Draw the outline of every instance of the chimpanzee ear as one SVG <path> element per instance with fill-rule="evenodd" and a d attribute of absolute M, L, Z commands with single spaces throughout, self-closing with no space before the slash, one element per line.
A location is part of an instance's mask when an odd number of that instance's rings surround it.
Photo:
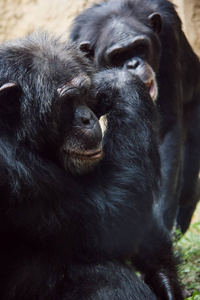
<path fill-rule="evenodd" d="M 158 13 L 153 13 L 149 15 L 148 18 L 150 20 L 151 24 L 151 26 L 156 33 L 159 34 L 161 30 L 162 26 L 162 19 L 160 14 Z"/>
<path fill-rule="evenodd" d="M 87 55 L 85 56 L 91 60 L 93 60 L 94 56 L 94 49 L 92 49 L 91 44 L 89 41 L 84 41 L 79 44 L 79 49 Z"/>
<path fill-rule="evenodd" d="M 7 113 L 13 113 L 17 111 L 19 107 L 19 99 L 21 95 L 22 91 L 20 87 L 15 83 L 11 82 L 3 84 L 0 88 L 0 112 Z"/>

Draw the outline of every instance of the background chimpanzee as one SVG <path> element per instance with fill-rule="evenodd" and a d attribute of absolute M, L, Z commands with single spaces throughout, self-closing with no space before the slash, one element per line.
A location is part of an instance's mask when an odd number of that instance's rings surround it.
<path fill-rule="evenodd" d="M 130 259 L 144 275 L 144 279 L 152 288 L 159 299 L 183 299 L 177 278 L 170 238 L 161 223 L 157 223 L 156 204 L 152 215 L 152 207 L 157 190 L 160 176 L 160 164 L 157 128 L 157 113 L 144 84 L 139 78 L 120 70 L 103 71 L 96 74 L 86 58 L 71 43 L 63 43 L 44 34 L 34 34 L 23 39 L 3 44 L 0 48 L 0 228 L 1 247 L 0 252 L 0 288 L 2 300 L 33 300 L 128 299 L 156 299 L 152 291 L 135 274 L 124 262 Z M 107 113 L 108 126 L 103 141 L 98 118 Z"/>
<path fill-rule="evenodd" d="M 156 101 L 161 117 L 161 136 L 162 142 L 160 150 L 161 154 L 163 180 L 160 190 L 160 200 L 166 226 L 171 230 L 175 220 L 183 233 L 187 230 L 194 210 L 199 198 L 199 181 L 198 177 L 200 164 L 200 62 L 192 50 L 181 28 L 181 22 L 174 8 L 173 4 L 166 0 L 115 0 L 107 3 L 96 4 L 77 17 L 72 28 L 71 38 L 79 42 L 81 48 L 94 58 L 94 62 L 99 68 L 112 67 L 121 67 L 139 76 L 146 84 L 152 98 Z M 160 90 L 157 94 L 157 85 Z"/>

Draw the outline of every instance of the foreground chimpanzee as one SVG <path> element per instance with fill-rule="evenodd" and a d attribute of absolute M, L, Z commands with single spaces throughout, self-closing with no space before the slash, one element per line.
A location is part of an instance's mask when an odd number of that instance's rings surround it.
<path fill-rule="evenodd" d="M 192 50 L 181 28 L 181 22 L 174 8 L 173 4 L 166 0 L 115 0 L 107 3 L 97 4 L 84 12 L 77 17 L 72 28 L 71 38 L 79 42 L 81 47 L 94 61 L 95 65 L 101 68 L 110 67 L 121 67 L 139 76 L 146 84 L 152 98 L 156 101 L 161 117 L 161 137 L 162 141 L 161 148 L 162 173 L 163 179 L 160 191 L 160 200 L 165 223 L 171 231 L 175 220 L 183 233 L 187 230 L 194 210 L 199 198 L 199 182 L 198 177 L 200 165 L 200 140 L 199 136 L 200 128 L 200 62 Z"/>
<path fill-rule="evenodd" d="M 0 288 L 2 300 L 67 300 L 120 299 L 152 300 L 156 298 L 150 288 L 137 277 L 134 272 L 125 262 L 129 259 L 144 275 L 144 279 L 157 295 L 158 299 L 182 299 L 181 290 L 178 283 L 170 239 L 162 224 L 157 222 L 156 203 L 152 214 L 152 207 L 158 187 L 160 175 L 160 162 L 158 150 L 157 125 L 157 115 L 152 101 L 145 86 L 139 78 L 121 70 L 111 70 L 95 73 L 85 57 L 73 44 L 61 42 L 44 34 L 35 34 L 22 39 L 3 44 L 0 48 L 0 220 L 0 236 L 1 240 L 0 255 Z M 98 118 L 107 113 L 108 126 L 103 141 Z"/>

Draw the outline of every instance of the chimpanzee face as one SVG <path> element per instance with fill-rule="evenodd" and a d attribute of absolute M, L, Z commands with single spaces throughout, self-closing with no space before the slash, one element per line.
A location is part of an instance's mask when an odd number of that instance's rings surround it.
<path fill-rule="evenodd" d="M 88 18 L 85 27 L 81 28 L 77 36 L 72 32 L 72 38 L 78 41 L 82 50 L 88 53 L 88 56 L 93 57 L 95 65 L 101 68 L 112 67 L 120 67 L 125 69 L 134 74 L 138 75 L 146 85 L 153 100 L 157 99 L 157 91 L 156 74 L 158 71 L 160 55 L 161 50 L 158 35 L 161 29 L 161 16 L 157 13 L 151 13 L 147 18 L 145 22 L 143 22 L 132 15 L 131 11 L 126 11 L 122 10 L 120 15 L 116 13 L 114 4 L 113 8 L 107 11 L 103 19 L 103 12 L 98 19 L 98 14 L 96 20 Z M 95 7 L 96 11 L 101 10 L 101 7 Z M 79 24 L 79 16 L 77 19 L 77 27 Z"/>
<path fill-rule="evenodd" d="M 70 170 L 74 174 L 81 174 L 90 171 L 99 161 L 102 157 L 102 146 L 101 142 L 102 138 L 102 134 L 99 122 L 96 116 L 87 105 L 87 99 L 92 97 L 88 92 L 91 88 L 91 78 L 85 74 L 79 74 L 70 81 L 60 86 L 57 90 L 59 97 L 59 101 L 63 102 L 60 107 L 60 112 L 59 116 L 61 121 L 60 126 L 64 138 L 59 150 L 61 159 L 64 163 L 65 170 Z M 71 111 L 73 111 L 73 115 L 70 122 L 70 127 L 65 114 L 71 105 L 72 105 Z"/>
<path fill-rule="evenodd" d="M 18 150 L 23 152 L 24 147 L 35 154 L 42 155 L 51 160 L 62 165 L 66 171 L 76 175 L 88 172 L 97 164 L 102 157 L 102 148 L 101 144 L 102 136 L 101 130 L 98 119 L 92 111 L 95 105 L 95 101 L 90 93 L 92 81 L 93 69 L 89 66 L 86 58 L 76 49 L 74 45 L 62 43 L 56 39 L 48 40 L 45 34 L 40 36 L 31 35 L 25 39 L 7 43 L 1 46 L 0 51 L 0 62 L 1 66 L 0 75 L 0 134 L 17 146 Z"/>

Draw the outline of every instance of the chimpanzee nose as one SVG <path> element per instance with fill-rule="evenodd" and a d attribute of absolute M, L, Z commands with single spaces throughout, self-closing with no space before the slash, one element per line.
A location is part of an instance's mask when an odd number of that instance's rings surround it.
<path fill-rule="evenodd" d="M 73 126 L 78 127 L 82 127 L 86 129 L 90 129 L 93 128 L 97 120 L 96 116 L 94 114 L 88 107 L 84 106 L 80 106 L 76 108 L 73 122 Z"/>
<path fill-rule="evenodd" d="M 130 60 L 126 63 L 127 70 L 128 69 L 135 69 L 140 65 L 140 61 L 139 58 L 134 58 Z"/>

